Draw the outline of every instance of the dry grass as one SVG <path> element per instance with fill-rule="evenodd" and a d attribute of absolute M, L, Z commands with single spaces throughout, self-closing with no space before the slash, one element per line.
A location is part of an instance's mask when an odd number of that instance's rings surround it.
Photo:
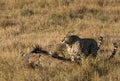
<path fill-rule="evenodd" d="M 91 1 L 85 0 L 0 0 L 0 81 L 119 81 L 120 79 L 120 59 L 119 52 L 120 52 L 119 48 L 118 50 L 114 60 L 113 58 L 111 61 L 104 61 L 104 59 L 108 57 L 113 49 L 113 42 L 120 42 L 120 28 L 119 30 L 120 22 L 120 1 L 118 0 L 89 0 Z M 85 38 L 83 37 L 93 38 L 97 40 L 101 34 L 104 38 L 104 43 L 102 47 L 100 48 L 105 52 L 100 52 L 98 53 L 98 57 L 95 62 L 89 60 L 91 60 L 90 58 L 86 59 L 83 63 L 83 65 L 73 65 L 69 64 L 65 66 L 61 65 L 62 64 L 57 65 L 54 67 L 39 67 L 33 70 L 33 69 L 27 67 L 21 60 L 18 55 L 19 51 L 22 50 L 29 52 L 34 45 L 37 44 L 41 45 L 42 47 L 46 47 L 51 45 L 55 46 L 60 40 L 63 35 L 67 34 L 68 33 L 75 34 L 81 36 L 79 37 Z M 50 51 L 52 49 L 46 48 Z M 52 50 L 56 49 L 54 48 L 54 46 Z"/>

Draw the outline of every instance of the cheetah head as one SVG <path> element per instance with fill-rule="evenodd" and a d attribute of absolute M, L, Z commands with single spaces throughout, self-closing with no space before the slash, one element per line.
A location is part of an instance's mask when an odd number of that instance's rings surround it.
<path fill-rule="evenodd" d="M 60 42 L 63 44 L 69 44 L 69 37 L 68 36 L 64 36 L 62 37 Z"/>

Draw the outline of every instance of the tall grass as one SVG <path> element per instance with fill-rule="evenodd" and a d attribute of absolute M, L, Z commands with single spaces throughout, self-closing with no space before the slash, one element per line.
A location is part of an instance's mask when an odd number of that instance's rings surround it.
<path fill-rule="evenodd" d="M 0 81 L 102 81 L 119 81 L 120 79 L 120 63 L 119 48 L 115 57 L 115 58 L 109 61 L 105 61 L 104 59 L 108 57 L 111 53 L 113 49 L 113 42 L 117 42 L 119 45 L 120 37 L 120 28 L 119 30 L 120 22 L 120 1 L 118 0 L 0 0 Z M 62 36 L 69 33 L 78 35 L 82 38 L 93 38 L 97 40 L 101 34 L 104 38 L 104 42 L 102 46 L 100 51 L 98 52 L 98 56 L 96 60 L 92 62 L 91 58 L 86 59 L 82 64 L 83 65 L 70 64 L 65 65 L 67 66 L 60 65 L 62 64 L 57 65 L 54 67 L 39 67 L 33 70 L 23 63 L 20 57 L 19 59 L 19 51 L 24 50 L 25 52 L 29 52 L 35 44 L 38 44 L 45 48 L 49 50 L 54 50 L 56 45 L 58 44 Z M 50 45 L 54 45 L 50 49 L 46 47 Z M 45 59 L 48 60 L 50 59 Z"/>

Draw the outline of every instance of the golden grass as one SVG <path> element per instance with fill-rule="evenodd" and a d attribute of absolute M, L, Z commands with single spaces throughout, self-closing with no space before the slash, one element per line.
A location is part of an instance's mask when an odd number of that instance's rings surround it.
<path fill-rule="evenodd" d="M 117 42 L 119 45 L 120 39 L 120 28 L 119 30 L 120 22 L 120 1 L 118 0 L 0 0 L 0 81 L 119 81 L 120 79 L 120 59 L 119 52 L 120 52 L 119 48 L 118 50 L 114 60 L 113 58 L 111 61 L 104 61 L 104 59 L 108 57 L 111 53 L 113 49 L 113 42 Z M 56 45 L 58 44 L 62 36 L 69 33 L 78 35 L 82 38 L 93 38 L 97 40 L 101 34 L 104 38 L 104 42 L 101 48 L 105 52 L 99 52 L 96 61 L 90 61 L 91 59 L 90 58 L 86 59 L 82 64 L 84 65 L 75 65 L 73 66 L 69 64 L 65 66 L 63 66 L 60 64 L 54 67 L 39 67 L 33 70 L 34 69 L 29 68 L 25 65 L 24 64 L 19 57 L 19 51 L 23 50 L 27 52 L 29 52 L 35 44 L 38 44 L 45 48 L 49 50 L 54 50 Z M 50 49 L 46 47 L 50 45 L 54 45 L 52 49 Z"/>

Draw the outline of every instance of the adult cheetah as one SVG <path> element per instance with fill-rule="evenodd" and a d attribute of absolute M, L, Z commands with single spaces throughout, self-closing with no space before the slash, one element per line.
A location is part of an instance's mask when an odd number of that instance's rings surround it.
<path fill-rule="evenodd" d="M 94 39 L 90 38 L 81 38 L 76 35 L 68 35 L 70 36 L 66 36 L 62 38 L 61 43 L 67 44 L 66 45 L 67 49 L 69 56 L 70 54 L 71 60 L 71 61 L 75 61 L 73 60 L 78 57 L 80 58 L 87 57 L 90 55 L 91 55 L 95 58 L 97 56 L 97 52 L 101 45 L 103 40 L 103 37 L 100 36 L 98 44 L 97 43 Z"/>

